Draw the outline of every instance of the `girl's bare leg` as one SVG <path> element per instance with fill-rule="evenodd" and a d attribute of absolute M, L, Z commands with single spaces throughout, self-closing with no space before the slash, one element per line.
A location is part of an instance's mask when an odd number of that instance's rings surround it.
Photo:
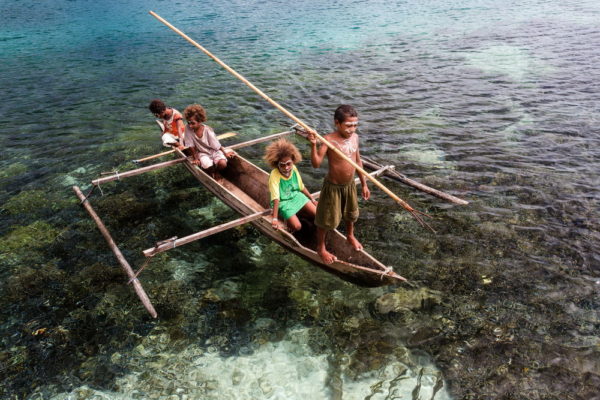
<path fill-rule="evenodd" d="M 298 231 L 300 230 L 302 226 L 300 221 L 297 215 L 293 215 L 293 216 L 286 220 L 286 223 L 289 231 L 292 232 Z"/>
<path fill-rule="evenodd" d="M 316 206 L 310 201 L 303 206 L 303 207 L 300 211 L 304 216 L 309 217 L 313 219 L 316 215 Z"/>

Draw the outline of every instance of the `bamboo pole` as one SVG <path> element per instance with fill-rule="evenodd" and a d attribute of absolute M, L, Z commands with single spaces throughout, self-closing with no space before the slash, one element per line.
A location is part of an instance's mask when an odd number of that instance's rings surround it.
<path fill-rule="evenodd" d="M 166 241 L 152 248 L 144 250 L 143 252 L 146 257 L 151 257 L 155 255 L 183 245 L 221 232 L 253 221 L 273 212 L 269 209 L 246 216 L 220 225 L 195 233 L 182 238 Z"/>
<path fill-rule="evenodd" d="M 268 102 L 307 131 L 313 133 L 317 139 L 343 159 L 349 163 L 361 174 L 365 176 L 378 187 L 386 193 L 412 215 L 421 225 L 426 227 L 435 232 L 418 214 L 425 215 L 425 214 L 415 209 L 392 192 L 375 178 L 371 176 L 361 167 L 302 121 L 286 109 L 272 99 L 246 79 L 202 46 L 153 11 L 148 11 L 151 15 L 175 32 L 181 36 L 191 44 L 196 47 L 253 90 Z"/>
<path fill-rule="evenodd" d="M 94 221 L 107 242 L 112 251 L 125 272 L 132 281 L 133 286 L 136 293 L 142 302 L 144 306 L 153 318 L 157 318 L 157 313 L 154 308 L 142 286 L 131 267 L 119 249 L 102 221 L 95 212 L 93 208 L 78 186 L 73 186 L 72 188 L 77 196 L 81 201 L 83 205 Z"/>
<path fill-rule="evenodd" d="M 426 193 L 456 204 L 465 205 L 470 203 L 467 201 L 431 187 L 409 178 L 395 170 L 393 166 L 389 166 L 389 168 L 385 171 L 383 175 L 389 178 L 405 184 Z M 379 170 L 382 166 L 382 165 L 369 158 L 363 156 L 361 159 L 364 167 L 373 170 Z M 296 134 L 308 140 L 306 132 L 297 127 L 294 127 Z"/>
<path fill-rule="evenodd" d="M 225 132 L 227 133 L 220 134 L 216 136 L 218 140 L 222 140 L 237 136 L 238 134 L 234 132 Z"/>
<path fill-rule="evenodd" d="M 274 134 L 268 136 L 239 143 L 227 146 L 228 149 L 235 150 L 241 148 L 275 139 L 281 137 L 293 134 L 293 130 Z M 141 159 L 133 160 L 133 163 L 139 163 L 153 159 L 161 157 L 166 155 L 175 153 L 177 151 L 175 149 L 171 150 L 160 153 L 142 158 Z M 217 139 L 223 139 L 219 136 L 227 135 L 231 133 L 226 133 L 228 134 L 219 135 Z M 228 136 L 226 137 L 232 137 Z"/>
<path fill-rule="evenodd" d="M 368 175 L 377 177 L 382 175 L 389 171 L 389 170 L 393 168 L 392 166 L 384 166 L 372 172 Z M 320 197 L 321 191 L 311 193 L 311 197 L 316 200 Z M 357 184 L 360 182 L 359 178 L 355 178 L 355 184 Z"/>
<path fill-rule="evenodd" d="M 187 159 L 183 157 L 178 159 L 167 161 L 128 171 L 121 173 L 116 173 L 112 175 L 94 180 L 92 182 L 93 185 L 97 186 L 97 185 L 116 180 L 120 180 L 122 178 L 130 177 L 161 168 L 181 163 Z"/>
<path fill-rule="evenodd" d="M 293 134 L 295 132 L 291 131 L 285 131 L 287 132 L 283 132 L 274 134 L 260 138 L 255 139 L 240 143 L 229 146 L 228 147 L 229 149 L 234 150 L 241 148 L 250 146 L 256 144 L 272 140 L 289 135 Z"/>
<path fill-rule="evenodd" d="M 174 153 L 175 151 L 173 148 L 172 150 L 166 151 L 160 153 L 145 157 L 140 159 L 132 160 L 133 163 L 136 164 L 154 159 L 158 158 Z"/>
<path fill-rule="evenodd" d="M 175 152 L 175 149 L 174 149 L 166 151 L 139 159 L 133 160 L 131 161 L 135 164 L 136 164 L 153 159 L 162 157 L 166 155 L 171 154 Z M 217 135 L 217 139 L 221 140 L 236 136 L 237 136 L 237 133 L 233 132 L 228 132 L 223 134 Z"/>

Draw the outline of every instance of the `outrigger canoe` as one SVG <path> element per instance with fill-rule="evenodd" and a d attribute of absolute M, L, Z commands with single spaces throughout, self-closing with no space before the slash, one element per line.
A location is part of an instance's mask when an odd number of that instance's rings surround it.
<path fill-rule="evenodd" d="M 221 171 L 222 179 L 216 180 L 192 163 L 191 159 L 180 150 L 173 150 L 142 159 L 148 160 L 169 154 L 176 154 L 175 159 L 93 180 L 92 190 L 85 196 L 76 185 L 73 189 L 105 238 L 145 307 L 153 317 L 157 317 L 157 313 L 137 278 L 153 256 L 160 253 L 243 224 L 251 223 L 254 227 L 286 249 L 317 266 L 349 282 L 366 287 L 374 287 L 401 283 L 404 278 L 363 250 L 357 251 L 347 241 L 345 236 L 335 229 L 327 234 L 326 246 L 338 259 L 330 264 L 325 264 L 316 252 L 316 228 L 313 221 L 302 219 L 302 229 L 292 234 L 283 229 L 275 230 L 271 224 L 271 213 L 268 185 L 269 174 L 238 154 L 228 161 L 227 169 Z M 147 261 L 141 268 L 134 272 L 89 202 L 89 197 L 94 189 L 102 184 L 177 164 L 183 164 L 201 184 L 232 209 L 240 214 L 240 218 L 182 238 L 175 237 L 158 243 L 153 247 L 143 251 Z M 369 169 L 375 170 L 368 175 L 375 176 L 384 175 L 454 203 L 463 204 L 467 202 L 409 179 L 396 172 L 392 166 L 382 166 L 370 160 L 362 160 Z M 295 133 L 304 137 L 306 132 L 294 127 L 292 130 L 233 145 L 227 147 L 234 150 L 275 139 Z M 312 194 L 313 198 L 319 198 L 319 192 Z"/>
<path fill-rule="evenodd" d="M 361 286 L 372 287 L 399 283 L 406 280 L 363 250 L 357 251 L 346 241 L 346 237 L 337 230 L 331 231 L 327 236 L 327 248 L 338 258 L 332 264 L 325 264 L 316 252 L 316 228 L 313 221 L 302 220 L 302 229 L 293 234 L 283 229 L 274 230 L 271 223 L 271 210 L 268 184 L 269 174 L 238 154 L 228 161 L 227 169 L 220 171 L 222 179 L 216 180 L 197 166 L 180 150 L 175 150 L 175 152 L 183 164 L 201 184 L 232 209 L 242 215 L 239 219 L 186 237 L 161 242 L 154 247 L 144 251 L 145 256 L 150 257 L 156 254 L 241 224 L 250 223 L 261 232 L 279 244 L 285 249 L 338 276 L 345 280 Z M 296 133 L 304 137 L 303 132 L 296 129 L 237 144 L 227 147 L 233 150 L 276 139 Z M 372 174 L 378 175 L 386 171 L 389 167 L 382 167 Z M 313 193 L 313 198 L 318 199 L 319 193 Z"/>
<path fill-rule="evenodd" d="M 183 164 L 204 186 L 222 201 L 243 216 L 261 215 L 261 217 L 250 222 L 255 227 L 262 233 L 272 239 L 284 248 L 321 268 L 357 285 L 372 287 L 399 283 L 405 279 L 384 265 L 364 250 L 357 251 L 346 241 L 346 237 L 335 229 L 327 235 L 326 247 L 338 258 L 331 264 L 324 264 L 316 251 L 316 228 L 312 221 L 302 220 L 302 230 L 292 234 L 282 229 L 276 230 L 272 227 L 268 184 L 269 174 L 239 155 L 228 161 L 228 167 L 221 172 L 223 179 L 218 182 L 187 159 Z M 185 155 L 180 152 L 181 157 Z"/>

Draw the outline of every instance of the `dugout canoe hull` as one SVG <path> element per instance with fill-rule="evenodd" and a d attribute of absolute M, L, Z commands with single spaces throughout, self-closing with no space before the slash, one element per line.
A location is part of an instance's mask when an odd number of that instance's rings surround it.
<path fill-rule="evenodd" d="M 326 245 L 329 251 L 336 255 L 338 260 L 331 264 L 324 264 L 316 252 L 316 227 L 308 221 L 303 221 L 303 227 L 300 231 L 293 234 L 283 230 L 276 230 L 272 228 L 270 216 L 266 216 L 251 222 L 258 230 L 291 252 L 305 259 L 326 271 L 334 274 L 349 282 L 366 287 L 374 287 L 400 283 L 406 280 L 363 250 L 359 251 L 354 250 L 348 243 L 345 236 L 336 230 L 328 233 Z M 205 187 L 231 208 L 243 216 L 249 215 L 269 209 L 268 173 L 242 157 L 238 155 L 228 161 L 228 167 L 221 173 L 223 180 L 218 182 L 188 160 L 182 163 Z M 182 157 L 184 154 L 178 151 Z"/>

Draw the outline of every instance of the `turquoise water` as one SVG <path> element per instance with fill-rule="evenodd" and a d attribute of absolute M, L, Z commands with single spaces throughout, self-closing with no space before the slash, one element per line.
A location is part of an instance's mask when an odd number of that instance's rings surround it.
<path fill-rule="evenodd" d="M 2 398 L 255 398 L 590 399 L 600 391 L 600 358 L 599 155 L 600 5 L 593 1 L 354 1 L 341 3 L 256 1 L 100 2 L 76 0 L 47 2 L 0 2 L 0 143 L 3 148 L 0 168 L 0 393 Z M 371 253 L 411 281 L 402 287 L 364 289 L 346 283 L 281 250 L 250 227 L 238 228 L 156 257 L 140 278 L 160 316 L 153 321 L 142 308 L 97 230 L 70 191 L 74 183 L 86 189 L 102 172 L 133 169 L 132 159 L 162 151 L 147 103 L 157 96 L 181 110 L 195 101 L 204 105 L 216 132 L 239 132 L 233 143 L 288 129 L 292 122 L 147 13 L 152 9 L 202 44 L 288 109 L 322 133 L 330 129 L 333 109 L 340 103 L 353 103 L 360 112 L 361 154 L 395 165 L 406 175 L 471 201 L 470 206 L 454 206 L 386 180 L 396 194 L 430 216 L 437 235 L 424 230 L 380 191 L 362 206 L 356 234 Z M 91 200 L 134 269 L 143 263 L 141 251 L 166 238 L 185 235 L 235 218 L 235 214 L 205 191 L 179 166 L 108 185 Z M 306 184 L 316 191 L 324 174 L 304 161 L 299 166 Z M 240 152 L 265 168 L 261 146 Z M 309 148 L 297 142 L 306 159 Z"/>

